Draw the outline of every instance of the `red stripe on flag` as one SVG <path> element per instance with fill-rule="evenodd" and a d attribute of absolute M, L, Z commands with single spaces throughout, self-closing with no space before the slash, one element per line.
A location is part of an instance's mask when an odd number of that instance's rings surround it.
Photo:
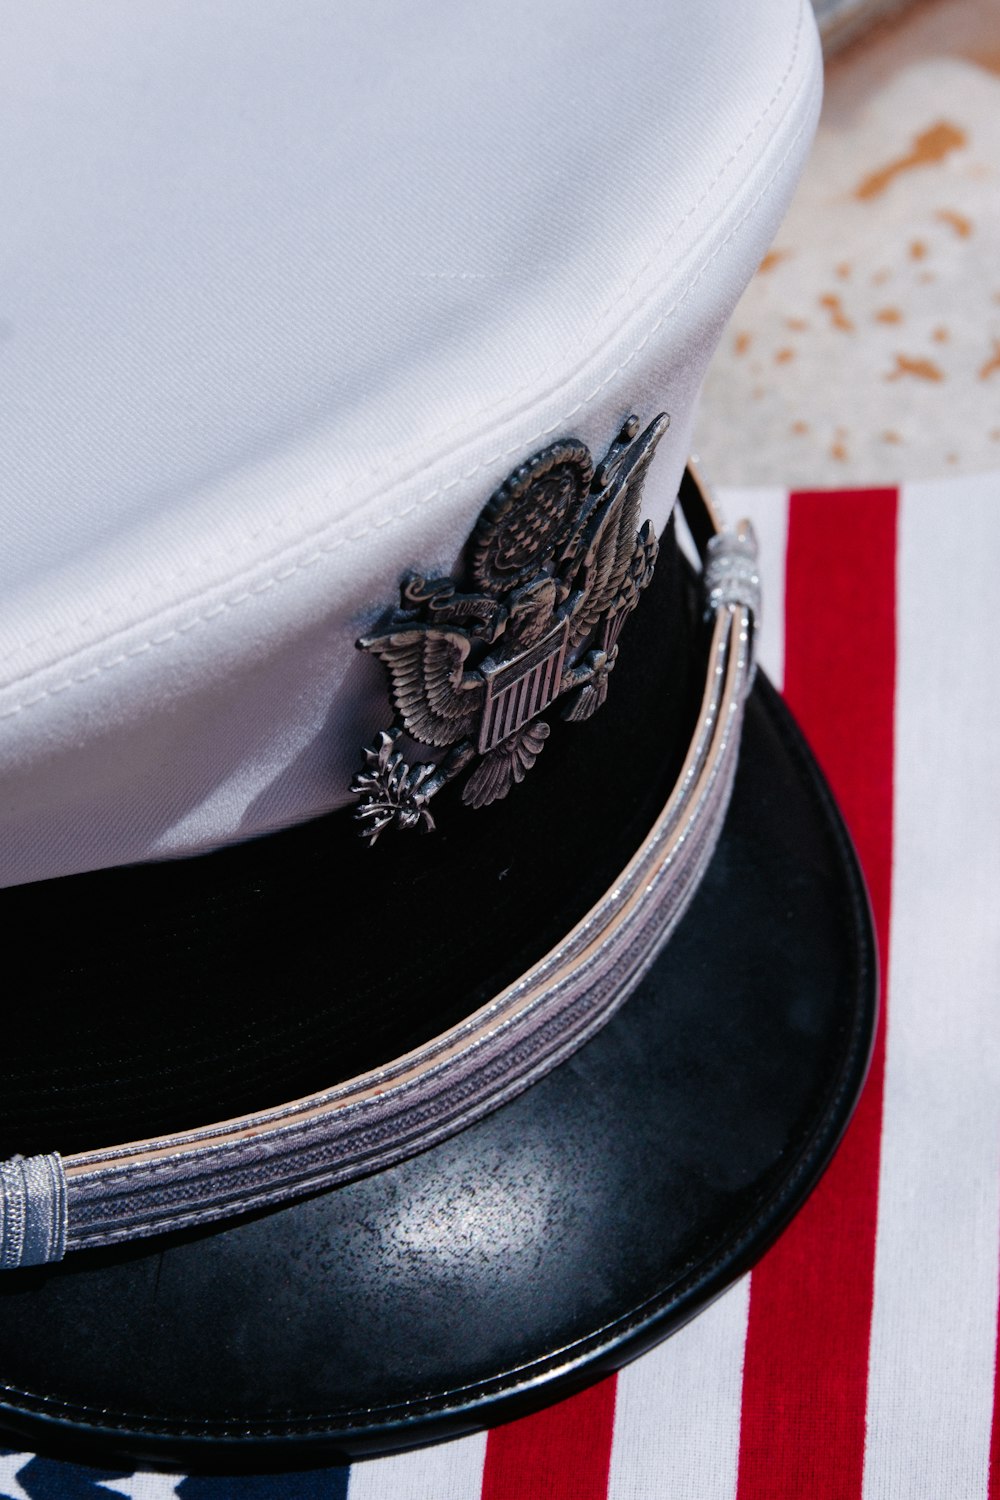
<path fill-rule="evenodd" d="M 613 1430 L 616 1382 L 613 1376 L 550 1408 L 489 1432 L 482 1485 L 482 1500 L 606 1500 Z"/>
<path fill-rule="evenodd" d="M 744 1372 L 738 1500 L 791 1495 L 817 1500 L 850 1500 L 861 1495 L 876 1226 L 884 1061 L 884 1014 L 891 890 L 897 492 L 877 490 L 846 493 L 801 493 L 791 496 L 787 555 L 785 695 L 824 769 L 851 831 L 868 881 L 881 960 L 882 1013 L 868 1082 L 849 1130 L 824 1180 L 792 1225 L 752 1274 Z"/>

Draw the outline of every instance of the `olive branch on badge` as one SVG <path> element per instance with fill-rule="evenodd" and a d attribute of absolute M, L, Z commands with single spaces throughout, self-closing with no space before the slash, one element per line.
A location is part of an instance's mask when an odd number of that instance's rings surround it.
<path fill-rule="evenodd" d="M 658 545 L 650 521 L 637 527 L 644 478 L 669 418 L 662 413 L 640 434 L 638 418 L 630 416 L 596 472 L 588 447 L 573 438 L 555 443 L 517 468 L 493 495 L 479 517 L 466 549 L 465 578 L 407 576 L 401 584 L 399 606 L 387 612 L 357 644 L 386 664 L 396 719 L 365 752 L 365 764 L 350 786 L 359 798 L 355 813 L 362 835 L 373 843 L 386 828 L 435 828 L 427 804 L 436 792 L 471 766 L 461 797 L 476 809 L 506 796 L 534 765 L 551 727 L 541 715 L 560 697 L 563 719 L 575 723 L 589 718 L 605 701 L 622 628 L 652 576 Z M 440 760 L 409 766 L 396 742 L 403 736 L 449 753 Z"/>

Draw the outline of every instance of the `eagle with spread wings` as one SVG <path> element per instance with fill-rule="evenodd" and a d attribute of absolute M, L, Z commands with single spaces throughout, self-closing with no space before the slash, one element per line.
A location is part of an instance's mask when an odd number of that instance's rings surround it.
<path fill-rule="evenodd" d="M 556 443 L 522 465 L 499 488 L 481 514 L 469 543 L 466 588 L 453 579 L 407 575 L 399 602 L 357 645 L 379 657 L 388 670 L 395 722 L 366 753 L 366 766 L 352 785 L 360 798 L 357 814 L 364 834 L 374 841 L 386 827 L 434 826 L 426 804 L 438 789 L 476 761 L 463 789 L 463 801 L 476 808 L 502 798 L 533 766 L 551 729 L 543 714 L 558 699 L 564 699 L 561 717 L 574 723 L 586 719 L 605 703 L 622 627 L 652 575 L 658 547 L 651 523 L 639 524 L 643 482 L 657 444 L 669 421 L 661 414 L 638 436 L 638 420 L 631 416 L 596 472 L 588 449 L 575 439 Z M 395 744 L 402 736 L 449 753 L 439 763 L 410 768 Z"/>

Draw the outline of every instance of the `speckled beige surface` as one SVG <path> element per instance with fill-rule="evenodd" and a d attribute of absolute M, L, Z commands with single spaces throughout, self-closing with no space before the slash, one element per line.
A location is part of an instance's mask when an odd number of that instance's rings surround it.
<path fill-rule="evenodd" d="M 814 152 L 786 222 L 735 314 L 708 376 L 696 444 L 709 476 L 723 484 L 859 485 L 1000 467 L 1000 73 L 1000 6 L 987 0 L 923 6 L 913 18 L 860 44 L 830 69 L 826 102 Z"/>

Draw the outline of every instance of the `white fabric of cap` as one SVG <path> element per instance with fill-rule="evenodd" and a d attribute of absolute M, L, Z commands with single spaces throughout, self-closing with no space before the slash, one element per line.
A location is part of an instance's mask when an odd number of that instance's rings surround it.
<path fill-rule="evenodd" d="M 806 0 L 624 0 L 488 0 L 475 6 L 390 0 L 177 0 L 169 6 L 35 0 L 8 13 L 0 69 L 0 586 L 0 884 L 198 852 L 345 805 L 362 747 L 389 715 L 381 669 L 354 649 L 356 636 L 396 597 L 402 572 L 452 570 L 483 502 L 514 466 L 557 437 L 579 435 L 599 457 L 627 413 L 672 415 L 647 487 L 647 510 L 659 527 L 670 512 L 704 368 L 730 311 L 775 231 L 807 151 L 818 109 L 820 65 Z"/>

